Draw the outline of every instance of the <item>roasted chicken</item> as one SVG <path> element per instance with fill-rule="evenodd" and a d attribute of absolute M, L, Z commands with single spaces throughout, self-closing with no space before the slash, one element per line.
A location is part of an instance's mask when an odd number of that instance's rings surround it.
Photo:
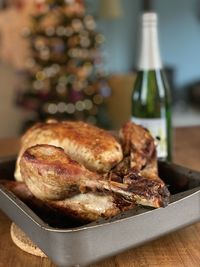
<path fill-rule="evenodd" d="M 82 122 L 54 122 L 38 124 L 30 129 L 24 136 L 22 140 L 22 147 L 18 158 L 16 170 L 16 179 L 24 181 L 31 192 L 38 199 L 70 214 L 76 214 L 77 217 L 86 220 L 95 220 L 100 217 L 111 217 L 138 204 L 155 207 L 163 207 L 167 205 L 169 201 L 169 192 L 163 181 L 159 178 L 157 168 L 156 148 L 152 137 L 148 131 L 140 126 L 130 123 L 125 124 L 120 131 L 119 136 L 119 141 L 109 133 L 101 129 Z"/>

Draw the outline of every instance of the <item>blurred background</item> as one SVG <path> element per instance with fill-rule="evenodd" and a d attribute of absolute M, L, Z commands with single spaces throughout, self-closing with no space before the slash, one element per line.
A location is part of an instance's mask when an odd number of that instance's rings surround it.
<path fill-rule="evenodd" d="M 68 119 L 82 119 L 109 129 L 115 129 L 130 118 L 131 94 L 135 78 L 135 66 L 137 59 L 139 20 L 139 15 L 142 10 L 154 8 L 159 17 L 159 35 L 161 54 L 170 85 L 172 97 L 173 111 L 173 126 L 200 125 L 200 55 L 199 51 L 200 43 L 200 0 L 156 0 L 152 1 L 130 0 L 46 0 L 0 0 L 0 7 L 0 137 L 7 137 L 18 136 L 29 126 L 36 121 L 49 118 Z"/>

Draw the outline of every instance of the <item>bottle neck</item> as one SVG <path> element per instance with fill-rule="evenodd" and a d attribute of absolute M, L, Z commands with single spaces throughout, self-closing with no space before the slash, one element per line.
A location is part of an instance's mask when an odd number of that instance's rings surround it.
<path fill-rule="evenodd" d="M 139 53 L 138 68 L 138 70 L 155 70 L 162 69 L 162 63 L 160 55 L 159 45 L 158 36 L 157 25 L 156 23 L 148 24 L 143 23 L 142 27 L 141 38 L 141 45 Z"/>

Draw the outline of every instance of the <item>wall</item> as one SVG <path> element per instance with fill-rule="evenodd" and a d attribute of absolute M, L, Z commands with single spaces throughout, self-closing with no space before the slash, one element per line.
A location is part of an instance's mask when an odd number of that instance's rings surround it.
<path fill-rule="evenodd" d="M 176 69 L 175 83 L 178 88 L 195 79 L 200 80 L 200 55 L 199 51 L 200 43 L 200 1 L 196 0 L 155 0 L 155 8 L 159 15 L 159 23 L 160 43 L 162 55 L 164 63 L 170 66 L 174 66 Z M 104 34 L 106 38 L 105 49 L 106 52 L 105 57 L 106 69 L 111 72 L 126 72 L 131 70 L 135 64 L 136 58 L 138 15 L 140 0 L 121 0 L 124 11 L 124 15 L 121 19 L 113 21 L 108 21 L 99 20 L 98 27 Z M 88 2 L 91 10 L 97 14 L 100 0 L 91 0 L 86 2 Z"/>
<path fill-rule="evenodd" d="M 157 4 L 156 6 L 160 16 L 160 37 L 162 53 L 164 61 L 170 65 L 174 65 L 176 68 L 176 82 L 177 86 L 182 86 L 194 80 L 200 80 L 200 55 L 199 51 L 200 45 L 200 1 L 196 0 L 171 0 L 165 1 L 161 0 L 156 2 Z"/>
<path fill-rule="evenodd" d="M 16 136 L 19 134 L 19 130 L 23 119 L 24 117 L 20 110 L 15 107 L 14 102 L 14 95 L 15 85 L 14 87 L 15 79 L 15 73 L 13 69 L 6 65 L 1 63 L 0 66 L 0 79 L 1 83 L 0 88 L 0 138 L 5 137 L 11 137 Z"/>
<path fill-rule="evenodd" d="M 127 72 L 133 69 L 136 55 L 136 46 L 137 48 L 136 40 L 136 36 L 138 24 L 137 25 L 139 8 L 138 0 L 133 1 L 129 0 L 122 0 L 123 10 L 123 17 L 116 20 L 106 20 L 100 19 L 99 23 L 98 25 L 100 29 L 104 34 L 106 38 L 105 48 L 106 54 L 105 54 L 107 70 L 111 72 Z"/>

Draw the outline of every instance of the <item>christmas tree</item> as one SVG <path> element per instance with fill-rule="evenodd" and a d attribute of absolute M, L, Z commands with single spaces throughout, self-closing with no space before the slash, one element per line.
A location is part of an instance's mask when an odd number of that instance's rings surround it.
<path fill-rule="evenodd" d="M 35 8 L 34 13 L 31 19 L 31 27 L 24 30 L 24 34 L 30 43 L 30 50 L 31 54 L 26 63 L 27 69 L 26 82 L 23 83 L 23 88 L 18 94 L 18 104 L 28 110 L 34 111 L 35 116 L 35 120 L 45 120 L 49 118 L 77 120 L 83 120 L 103 127 L 108 128 L 110 123 L 106 111 L 106 100 L 110 95 L 110 89 L 107 84 L 102 69 L 101 64 L 100 47 L 103 41 L 103 36 L 95 31 L 96 24 L 93 16 L 87 14 L 82 0 L 38 0 L 35 4 Z"/>

